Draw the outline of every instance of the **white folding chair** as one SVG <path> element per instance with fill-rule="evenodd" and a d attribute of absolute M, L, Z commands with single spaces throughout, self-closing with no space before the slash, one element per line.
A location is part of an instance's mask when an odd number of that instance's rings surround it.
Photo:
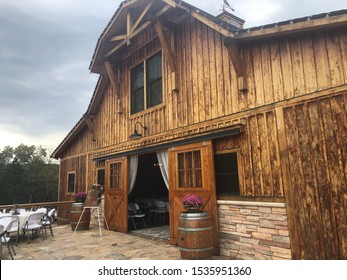
<path fill-rule="evenodd" d="M 145 214 L 142 214 L 140 209 L 137 203 L 129 203 L 128 206 L 128 217 L 132 220 L 135 230 L 137 229 L 137 226 L 142 224 L 146 229 L 147 227 L 144 217 L 145 217 Z"/>
<path fill-rule="evenodd" d="M 46 214 L 44 215 L 41 223 L 44 230 L 45 230 L 45 235 L 46 233 L 46 228 L 48 227 L 50 228 L 51 236 L 55 236 L 53 234 L 52 225 L 54 218 L 54 214 L 56 210 L 57 209 L 52 209 L 48 212 L 47 216 Z"/>
<path fill-rule="evenodd" d="M 27 235 L 28 244 L 29 244 L 30 232 L 31 230 L 31 234 L 32 238 L 37 237 L 41 231 L 42 230 L 42 226 L 41 221 L 43 217 L 44 212 L 37 212 L 30 214 L 27 219 L 23 228 L 23 234 L 26 235 Z"/>
<path fill-rule="evenodd" d="M 166 215 L 168 212 L 167 208 L 166 207 L 165 202 L 158 200 L 155 201 L 156 208 L 154 212 L 155 212 L 155 219 L 154 217 L 155 224 L 157 220 L 159 223 L 164 225 L 166 220 Z"/>
<path fill-rule="evenodd" d="M 8 234 L 8 230 L 12 227 L 13 223 L 17 220 L 9 216 L 10 220 L 7 224 L 8 225 L 0 224 L 0 247 L 1 245 L 0 254 L 0 259 L 2 259 L 2 244 L 4 243 L 7 245 L 9 253 L 13 261 L 14 258 L 13 255 L 16 255 L 15 251 L 11 242 L 11 239 Z M 5 222 L 5 219 L 2 219 L 2 222 Z M 11 248 L 13 252 L 13 254 L 12 255 Z"/>
<path fill-rule="evenodd" d="M 16 236 L 14 239 L 16 239 L 16 245 L 18 245 L 20 232 L 20 227 L 19 229 L 20 221 L 20 217 L 15 215 L 14 216 L 10 216 L 15 220 L 13 223 L 12 227 L 9 229 L 7 231 L 10 237 L 13 232 Z M 13 237 L 11 238 L 13 239 Z"/>
<path fill-rule="evenodd" d="M 34 212 L 43 212 L 41 213 L 47 214 L 47 208 L 39 208 Z"/>
<path fill-rule="evenodd" d="M 12 219 L 13 216 L 9 214 L 8 215 L 0 216 L 0 224 L 4 226 L 4 228 L 6 228 L 8 224 Z"/>

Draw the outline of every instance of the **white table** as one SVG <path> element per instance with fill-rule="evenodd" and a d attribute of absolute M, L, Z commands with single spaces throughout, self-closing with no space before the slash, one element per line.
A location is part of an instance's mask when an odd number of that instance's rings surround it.
<path fill-rule="evenodd" d="M 17 215 L 13 215 L 8 213 L 0 213 L 0 217 L 5 216 L 15 216 L 19 217 L 20 221 L 19 222 L 19 229 L 22 230 L 30 214 L 35 213 L 34 211 L 25 211 L 27 212 L 23 212 Z"/>

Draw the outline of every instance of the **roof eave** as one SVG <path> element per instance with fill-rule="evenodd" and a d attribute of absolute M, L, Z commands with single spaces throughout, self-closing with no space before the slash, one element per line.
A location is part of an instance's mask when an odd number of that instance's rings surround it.
<path fill-rule="evenodd" d="M 233 38 L 238 41 L 247 41 L 275 37 L 312 31 L 330 28 L 336 28 L 347 25 L 347 13 L 340 13 L 344 11 L 337 11 L 341 12 L 336 15 L 323 14 L 326 15 L 320 18 L 316 18 L 306 17 L 305 20 L 301 19 L 292 20 L 285 24 L 281 23 L 273 24 L 269 26 L 271 27 L 265 26 L 255 27 L 243 30 L 234 35 Z"/>

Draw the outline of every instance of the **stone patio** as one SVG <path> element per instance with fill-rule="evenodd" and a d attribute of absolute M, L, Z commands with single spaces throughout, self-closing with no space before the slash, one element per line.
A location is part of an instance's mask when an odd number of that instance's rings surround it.
<path fill-rule="evenodd" d="M 102 237 L 99 236 L 99 230 L 97 226 L 91 226 L 89 230 L 84 230 L 78 231 L 73 235 L 70 225 L 60 225 L 54 227 L 54 237 L 47 233 L 44 238 L 40 237 L 36 239 L 32 240 L 30 244 L 27 243 L 26 239 L 22 239 L 18 246 L 14 246 L 16 253 L 15 260 L 132 260 L 177 260 L 181 259 L 179 249 L 177 246 L 170 245 L 169 240 L 159 238 L 166 235 L 159 229 L 153 228 L 152 230 L 159 236 L 144 235 L 140 231 L 127 234 L 102 229 Z M 3 259 L 10 259 L 7 248 L 3 246 Z M 226 257 L 220 256 L 213 256 L 212 259 L 226 259 Z M 162 228 L 162 231 L 167 231 L 167 229 Z"/>

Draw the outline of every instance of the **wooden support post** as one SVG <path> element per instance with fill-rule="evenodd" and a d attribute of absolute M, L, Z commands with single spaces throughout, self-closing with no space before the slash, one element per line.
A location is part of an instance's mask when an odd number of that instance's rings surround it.
<path fill-rule="evenodd" d="M 90 131 L 93 133 L 94 129 L 93 120 L 95 117 L 95 115 L 90 115 L 86 114 L 83 116 L 85 120 Z"/>
<path fill-rule="evenodd" d="M 118 82 L 116 80 L 116 76 L 113 70 L 113 68 L 110 62 L 108 61 L 107 61 L 104 63 L 107 74 L 111 82 L 113 88 L 116 93 L 117 91 L 117 84 Z"/>
<path fill-rule="evenodd" d="M 131 34 L 133 29 L 132 15 L 131 10 L 128 10 L 127 17 L 127 37 L 126 39 L 128 47 L 131 44 L 130 37 Z"/>
<path fill-rule="evenodd" d="M 164 29 L 163 24 L 159 21 L 157 21 L 154 26 L 158 34 L 161 45 L 168 60 L 170 67 L 173 72 L 176 71 L 176 58 L 174 53 L 168 41 L 165 37 L 164 33 Z"/>
<path fill-rule="evenodd" d="M 235 69 L 238 79 L 238 90 L 242 92 L 246 92 L 247 90 L 247 81 L 246 77 L 245 64 L 243 59 L 242 59 L 240 51 L 235 42 L 230 40 L 226 40 L 225 43 L 229 56 L 230 59 Z"/>

